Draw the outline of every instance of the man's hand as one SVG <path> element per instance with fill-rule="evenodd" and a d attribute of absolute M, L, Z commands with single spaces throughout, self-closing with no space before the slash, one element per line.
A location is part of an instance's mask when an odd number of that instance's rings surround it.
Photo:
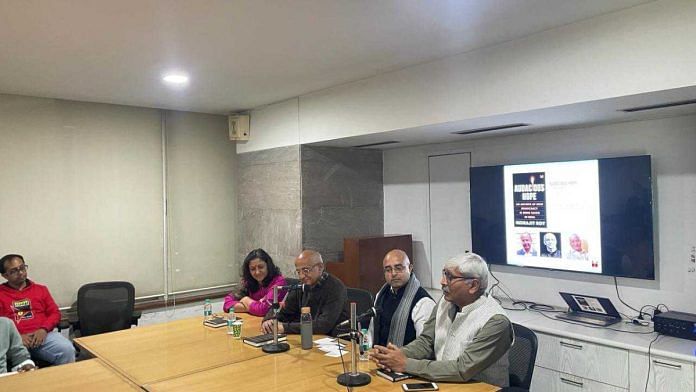
<path fill-rule="evenodd" d="M 41 346 L 44 342 L 47 335 L 48 334 L 46 330 L 42 328 L 40 328 L 32 333 L 33 338 L 31 342 L 33 348 L 35 348 Z"/>
<path fill-rule="evenodd" d="M 35 370 L 37 368 L 32 364 L 25 364 L 16 371 L 21 372 L 19 373 L 23 372 Z"/>
<path fill-rule="evenodd" d="M 370 357 L 380 368 L 396 372 L 404 372 L 406 365 L 406 357 L 399 348 L 391 343 L 388 343 L 387 347 L 376 345 L 370 355 Z"/>
<path fill-rule="evenodd" d="M 33 348 L 32 344 L 33 336 L 32 334 L 22 334 L 21 336 L 23 345 L 28 348 Z"/>
<path fill-rule="evenodd" d="M 273 327 L 273 320 L 267 320 L 263 322 L 261 326 L 261 331 L 266 334 L 271 333 L 272 333 Z"/>
<path fill-rule="evenodd" d="M 273 332 L 273 320 L 267 320 L 262 323 L 261 328 L 262 332 L 266 334 L 269 334 Z M 278 332 L 279 334 L 284 333 L 284 329 L 283 324 L 279 322 L 278 325 Z"/>

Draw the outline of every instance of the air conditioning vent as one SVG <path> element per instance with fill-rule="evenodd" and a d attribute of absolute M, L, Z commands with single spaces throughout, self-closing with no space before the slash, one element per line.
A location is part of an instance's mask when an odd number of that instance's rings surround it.
<path fill-rule="evenodd" d="M 480 133 L 499 130 L 508 129 L 514 128 L 525 127 L 529 126 L 531 124 L 523 123 L 515 123 L 511 124 L 508 124 L 496 126 L 481 128 L 452 132 L 452 134 L 457 134 L 464 135 Z"/>
<path fill-rule="evenodd" d="M 385 142 L 381 142 L 366 144 L 353 146 L 353 148 L 359 148 L 372 147 L 384 145 L 399 143 L 399 141 L 383 141 Z"/>
<path fill-rule="evenodd" d="M 636 107 L 618 110 L 625 112 L 637 112 L 665 108 L 685 105 L 696 104 L 696 99 L 692 99 L 690 100 L 678 101 L 660 104 Z"/>

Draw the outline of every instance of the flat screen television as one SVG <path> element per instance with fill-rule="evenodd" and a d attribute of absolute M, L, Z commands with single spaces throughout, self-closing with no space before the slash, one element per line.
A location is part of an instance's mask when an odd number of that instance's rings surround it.
<path fill-rule="evenodd" d="M 470 189 L 472 240 L 472 250 L 482 256 L 491 264 L 558 270 L 644 279 L 655 279 L 653 232 L 651 170 L 650 155 L 574 161 L 476 167 L 470 168 Z"/>

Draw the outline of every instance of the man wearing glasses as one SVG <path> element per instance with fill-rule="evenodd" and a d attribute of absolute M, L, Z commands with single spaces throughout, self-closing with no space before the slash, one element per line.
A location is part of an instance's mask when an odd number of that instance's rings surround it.
<path fill-rule="evenodd" d="M 436 303 L 425 290 L 412 272 L 413 268 L 407 255 L 403 250 L 395 249 L 387 253 L 383 260 L 383 267 L 386 284 L 381 288 L 376 297 L 375 308 L 382 310 L 375 316 L 368 332 L 373 339 L 374 344 L 385 346 L 389 343 L 401 347 L 411 342 L 422 332 L 425 323 L 429 318 Z"/>
<path fill-rule="evenodd" d="M 22 342 L 32 356 L 53 364 L 63 364 L 75 361 L 75 351 L 70 341 L 61 334 L 53 331 L 61 317 L 58 307 L 46 287 L 27 279 L 27 272 L 28 266 L 21 255 L 11 254 L 0 258 L 0 273 L 8 281 L 0 286 L 0 316 L 6 317 L 13 320 L 21 336 Z"/>
<path fill-rule="evenodd" d="M 501 306 L 491 297 L 484 295 L 488 281 L 488 270 L 485 262 L 478 254 L 466 253 L 449 259 L 444 267 L 441 284 L 444 295 L 427 322 L 421 335 L 405 347 L 399 348 L 392 344 L 386 346 L 375 346 L 371 356 L 380 368 L 406 373 L 436 381 L 462 382 L 476 380 L 500 386 L 508 386 L 509 382 L 507 353 L 513 341 L 513 332 L 510 322 Z"/>
<path fill-rule="evenodd" d="M 340 322 L 347 319 L 345 304 L 347 297 L 346 288 L 340 280 L 324 271 L 324 265 L 320 253 L 312 250 L 304 250 L 295 260 L 295 271 L 301 283 L 305 285 L 304 290 L 291 290 L 286 297 L 284 307 L 278 312 L 278 333 L 300 334 L 300 322 L 301 308 L 307 306 L 311 309 L 313 333 L 331 335 L 336 325 Z M 262 332 L 267 333 L 272 333 L 272 320 L 265 320 L 262 324 Z"/>

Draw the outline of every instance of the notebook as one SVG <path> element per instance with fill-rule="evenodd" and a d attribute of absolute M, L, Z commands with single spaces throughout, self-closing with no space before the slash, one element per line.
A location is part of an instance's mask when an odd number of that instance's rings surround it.
<path fill-rule="evenodd" d="M 223 327 L 227 325 L 227 319 L 220 317 L 216 316 L 208 320 L 204 321 L 204 325 L 209 326 L 207 327 L 218 328 Z"/>
<path fill-rule="evenodd" d="M 570 308 L 569 312 L 557 314 L 556 318 L 568 320 L 576 322 L 589 324 L 597 326 L 609 326 L 622 320 L 621 316 L 608 298 L 598 297 L 561 292 L 559 293 Z"/>
<path fill-rule="evenodd" d="M 378 369 L 376 374 L 384 378 L 393 382 L 397 382 L 406 379 L 413 377 L 409 374 L 408 374 L 397 372 L 388 371 L 383 369 Z"/>
<path fill-rule="evenodd" d="M 249 337 L 242 337 L 243 342 L 250 345 L 255 347 L 259 347 L 273 342 L 273 334 L 265 334 Z M 286 334 L 278 334 L 278 342 L 286 341 L 287 339 Z"/>

